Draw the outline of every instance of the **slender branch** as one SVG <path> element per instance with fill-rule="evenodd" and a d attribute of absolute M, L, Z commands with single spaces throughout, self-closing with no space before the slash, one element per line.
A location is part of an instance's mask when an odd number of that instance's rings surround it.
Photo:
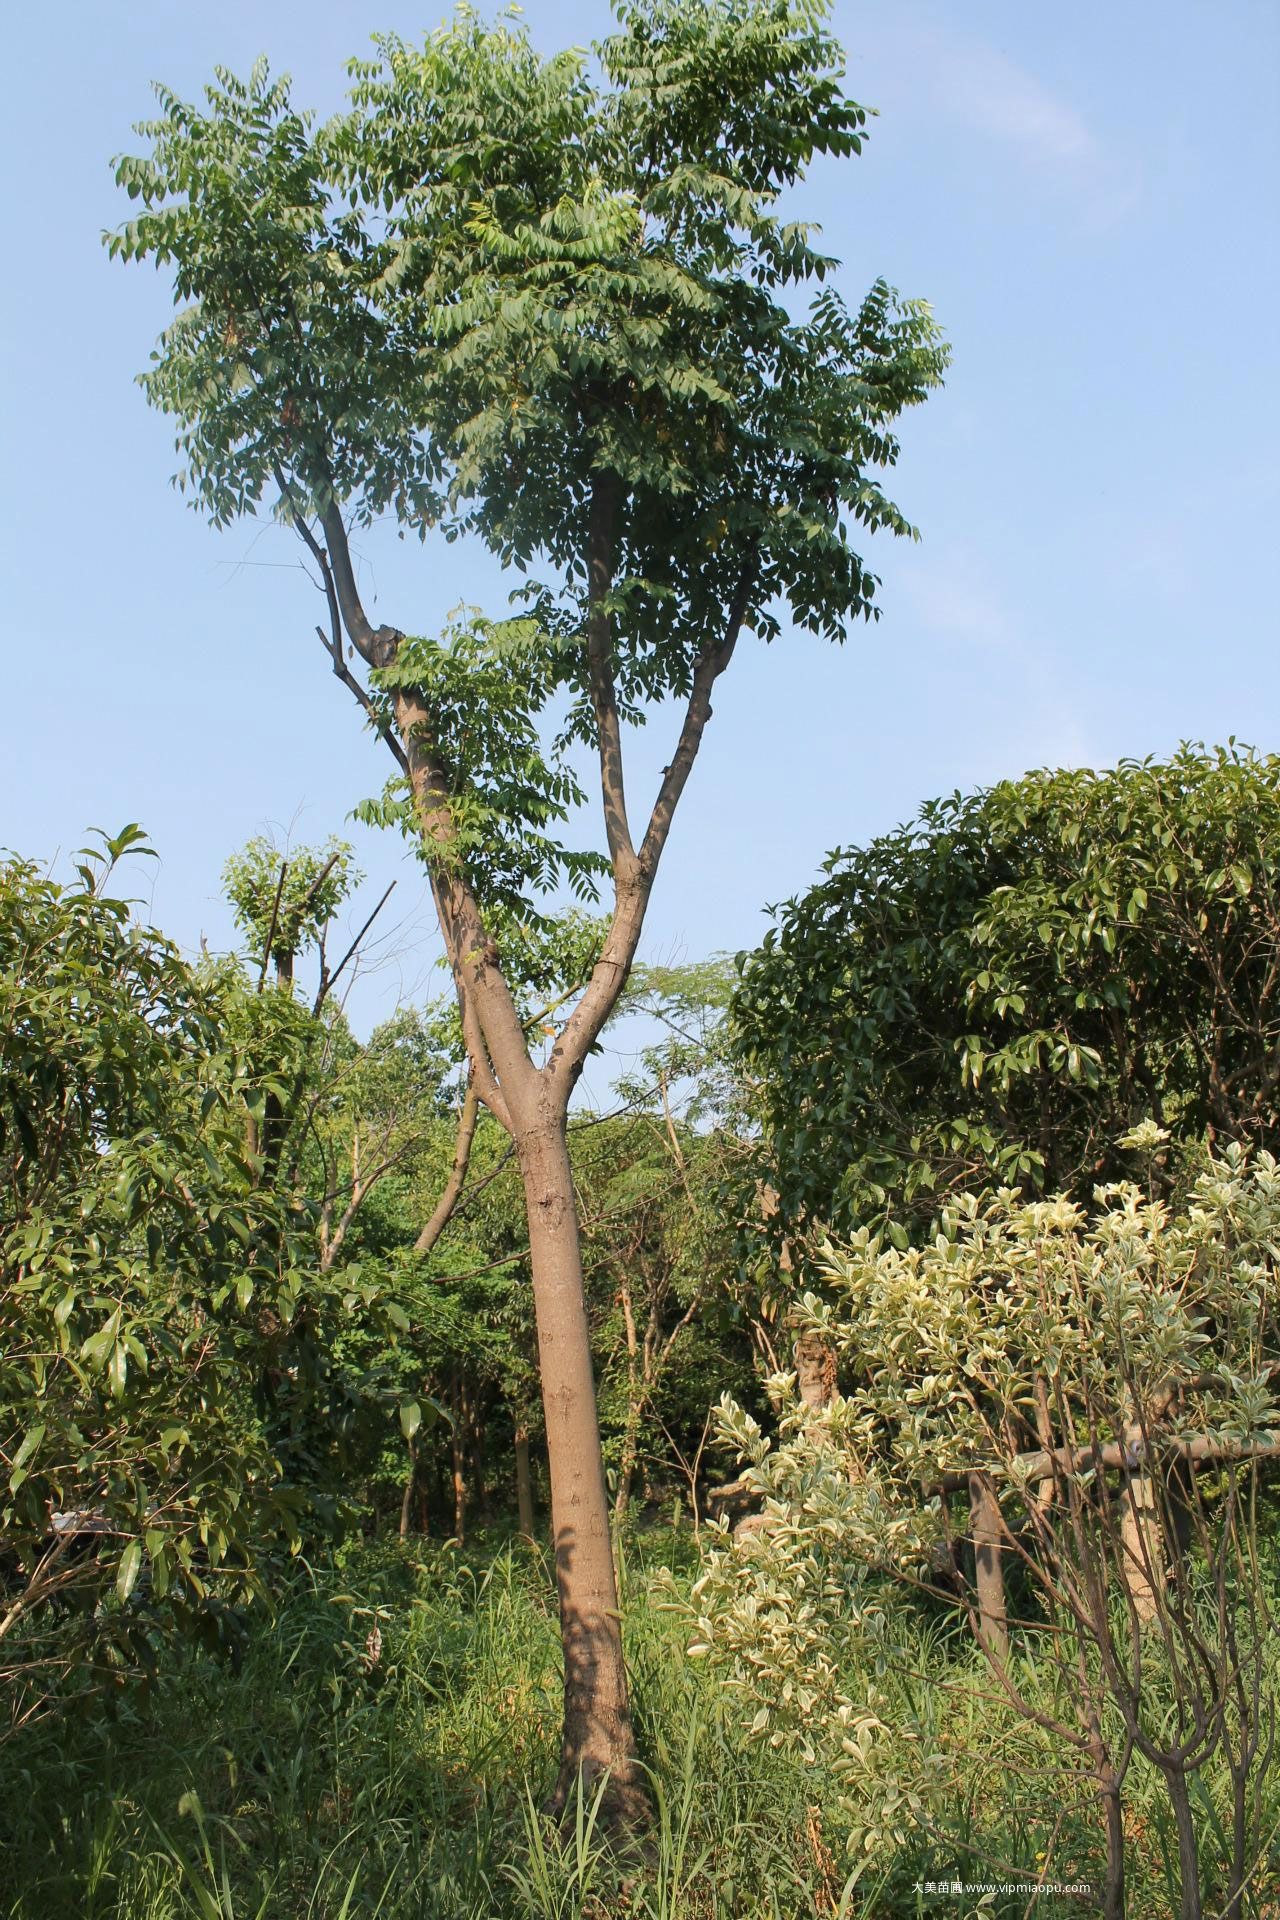
<path fill-rule="evenodd" d="M 424 1253 L 431 1251 L 456 1209 L 466 1177 L 478 1119 L 479 1099 L 473 1071 L 469 1076 L 465 1095 L 459 1118 L 453 1161 L 447 1182 L 434 1209 L 415 1242 L 415 1252 Z"/>
<path fill-rule="evenodd" d="M 51 1592 L 80 1576 L 86 1569 L 70 1567 L 55 1575 L 52 1571 L 71 1542 L 72 1533 L 68 1530 L 57 1535 L 36 1565 L 25 1587 L 0 1619 L 0 1639 L 4 1638 L 18 1620 Z"/>
<path fill-rule="evenodd" d="M 621 493 L 617 474 L 602 471 L 595 476 L 591 491 L 588 527 L 588 581 L 587 656 L 590 693 L 598 738 L 602 803 L 609 851 L 616 876 L 632 869 L 635 859 L 627 813 L 620 721 L 618 712 L 610 615 L 606 603 L 614 578 Z"/>
<path fill-rule="evenodd" d="M 411 1136 L 367 1173 L 359 1171 L 358 1126 L 353 1140 L 353 1166 L 351 1194 L 337 1225 L 330 1234 L 327 1229 L 322 1236 L 321 1272 L 330 1272 L 358 1210 L 378 1183 L 420 1145 L 418 1136 Z M 382 1143 L 384 1148 L 392 1130 L 390 1124 L 384 1132 Z M 331 1222 L 333 1212 L 330 1206 L 329 1217 Z"/>
<path fill-rule="evenodd" d="M 299 922 L 303 921 L 317 898 L 325 881 L 340 857 L 339 852 L 335 850 L 323 866 L 309 888 L 298 910 Z"/>
<path fill-rule="evenodd" d="M 404 772 L 408 772 L 408 762 L 401 746 L 382 720 L 367 690 L 351 672 L 346 662 L 344 647 L 341 608 L 333 571 L 328 554 L 314 535 L 294 494 L 291 483 L 281 467 L 275 464 L 274 477 L 289 508 L 292 523 L 318 567 L 329 613 L 330 630 L 327 635 L 319 625 L 315 630 L 330 658 L 334 675 L 349 690 Z"/>
<path fill-rule="evenodd" d="M 672 762 L 666 771 L 634 871 L 627 865 L 615 870 L 615 912 L 599 959 L 584 993 L 553 1050 L 548 1066 L 552 1074 L 564 1067 L 570 1088 L 624 988 L 639 941 L 649 896 L 674 814 L 694 763 L 711 710 L 710 695 L 717 678 L 729 664 L 758 579 L 758 557 L 754 549 L 745 564 L 728 610 L 723 640 L 704 649 L 696 665 L 686 713 Z"/>
<path fill-rule="evenodd" d="M 551 1051 L 546 1070 L 553 1077 L 564 1071 L 566 1077 L 562 1096 L 565 1102 L 591 1048 L 622 994 L 637 949 L 652 883 L 640 868 L 635 876 L 617 884 L 615 909 L 602 950 L 583 993 Z"/>
<path fill-rule="evenodd" d="M 460 1273 L 430 1276 L 434 1284 L 442 1286 L 458 1283 L 494 1272 L 528 1258 L 530 1249 L 527 1245 L 517 1251 L 492 1261 L 466 1270 Z"/>
<path fill-rule="evenodd" d="M 469 1184 L 459 1201 L 455 1213 L 460 1217 L 471 1207 L 477 1197 L 505 1171 L 515 1151 L 514 1143 L 510 1141 L 496 1163 L 488 1172 Z"/>
<path fill-rule="evenodd" d="M 312 1011 L 313 1017 L 318 1015 L 323 1003 L 359 947 L 362 941 L 385 904 L 397 883 L 393 880 L 386 889 L 333 972 L 323 973 Z"/>
<path fill-rule="evenodd" d="M 347 687 L 368 718 L 374 730 L 383 741 L 403 772 L 408 773 L 409 763 L 401 745 L 384 721 L 367 691 L 350 671 L 344 660 L 340 632 L 335 645 L 318 625 L 315 630 L 333 663 L 333 672 L 342 684 Z"/>
<path fill-rule="evenodd" d="M 1192 1463 L 1215 1463 L 1280 1457 L 1280 1437 L 1254 1440 L 1219 1439 L 1203 1433 L 1188 1439 L 1171 1437 L 1149 1447 L 1139 1441 L 1100 1442 L 1023 1454 L 1011 1460 L 988 1462 L 982 1470 L 1006 1477 L 1016 1477 L 1037 1483 L 1061 1474 L 1069 1475 L 1088 1468 L 1132 1471 L 1145 1460 L 1163 1454 Z M 959 1491 L 968 1485 L 969 1469 L 946 1472 L 927 1491 Z"/>
<path fill-rule="evenodd" d="M 263 988 L 277 927 L 283 889 L 288 869 L 288 860 L 282 862 L 274 899 L 272 911 L 265 941 L 256 990 L 260 994 Z"/>
<path fill-rule="evenodd" d="M 724 636 L 718 643 L 706 645 L 698 658 L 682 727 L 672 761 L 666 769 L 641 848 L 640 864 L 650 878 L 655 873 L 677 808 L 698 753 L 706 725 L 711 716 L 710 696 L 715 683 L 730 663 L 759 575 L 759 553 L 753 548 L 746 562 L 728 610 Z"/>

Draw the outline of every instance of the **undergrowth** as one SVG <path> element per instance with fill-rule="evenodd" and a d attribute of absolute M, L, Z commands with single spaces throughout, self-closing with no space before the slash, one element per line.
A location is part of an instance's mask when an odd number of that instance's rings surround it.
<path fill-rule="evenodd" d="M 0 1745 L 0 1828 L 5 1914 L 15 1920 L 610 1920 L 892 1920 L 895 1915 L 1092 1911 L 1089 1901 L 981 1894 L 978 1884 L 1002 1878 L 984 1860 L 1046 1884 L 1097 1867 L 1096 1819 L 1088 1801 L 1056 1801 L 1021 1729 L 1003 1728 L 989 1701 L 947 1710 L 944 1738 L 972 1757 L 962 1803 L 936 1808 L 936 1836 L 913 1829 L 892 1860 L 849 1857 L 832 1785 L 790 1757 L 745 1739 L 733 1700 L 683 1655 L 681 1624 L 653 1603 L 659 1565 L 691 1578 L 689 1542 L 667 1531 L 630 1541 L 623 1583 L 637 1731 L 652 1786 L 654 1829 L 630 1857 L 607 1845 L 589 1794 L 555 1830 L 537 1809 L 556 1772 L 559 1732 L 559 1649 L 550 1569 L 540 1556 L 508 1543 L 467 1559 L 441 1545 L 350 1547 L 328 1566 L 302 1569 L 272 1617 L 255 1620 L 235 1661 L 174 1651 L 145 1698 L 128 1694 L 74 1719 L 51 1714 Z M 1136 1849 L 1131 1894 L 1133 1920 L 1164 1920 L 1170 1909 L 1158 1809 L 1133 1797 Z M 899 1683 L 911 1713 L 963 1655 L 928 1623 L 908 1626 L 916 1641 Z"/>

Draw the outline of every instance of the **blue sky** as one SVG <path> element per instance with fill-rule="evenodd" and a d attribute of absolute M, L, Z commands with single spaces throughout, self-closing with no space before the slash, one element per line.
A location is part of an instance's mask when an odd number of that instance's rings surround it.
<path fill-rule="evenodd" d="M 932 302 L 955 352 L 947 388 L 907 422 L 894 492 L 924 543 L 872 542 L 885 617 L 835 652 L 799 638 L 741 654 L 726 682 L 667 854 L 645 941 L 650 958 L 689 958 L 755 943 L 766 905 L 808 885 L 825 851 L 892 827 L 931 795 L 1047 764 L 1097 764 L 1170 749 L 1184 736 L 1278 746 L 1276 555 L 1280 13 L 1271 0 L 1168 0 L 1052 7 L 1000 0 L 944 5 L 837 6 L 854 95 L 880 112 L 862 160 L 817 168 L 800 209 L 821 222 L 852 299 L 878 274 Z M 143 821 L 162 857 L 145 879 L 157 921 L 186 945 L 231 943 L 218 877 L 225 855 L 266 824 L 306 840 L 348 831 L 369 877 L 364 901 L 398 878 L 384 938 L 350 1003 L 357 1027 L 440 985 L 425 888 L 400 843 L 343 823 L 385 772 L 314 640 L 315 598 L 283 533 L 242 527 L 215 537 L 171 491 L 172 432 L 132 383 L 169 311 L 163 279 L 108 263 L 98 233 L 123 216 L 107 165 L 148 110 L 152 77 L 194 94 L 217 61 L 243 70 L 260 50 L 295 77 L 296 98 L 326 112 L 341 103 L 344 60 L 380 28 L 415 37 L 441 15 L 397 0 L 222 0 L 219 5 L 56 3 L 14 16 L 4 138 L 13 193 L 1 316 L 6 366 L 1 528 L 9 638 L 0 717 L 0 842 L 45 860 L 80 844 L 88 827 Z M 464 557 L 372 537 L 362 543 L 365 584 L 385 618 L 422 632 L 464 597 L 501 605 L 489 571 Z M 530 0 L 525 15 L 541 45 L 586 42 L 610 24 L 601 0 Z M 662 723 L 637 760 L 651 776 L 669 755 Z"/>

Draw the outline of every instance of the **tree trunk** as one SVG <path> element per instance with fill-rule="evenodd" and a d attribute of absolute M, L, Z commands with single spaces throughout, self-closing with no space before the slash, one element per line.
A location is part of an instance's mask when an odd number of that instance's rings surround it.
<path fill-rule="evenodd" d="M 1232 1847 L 1227 1900 L 1222 1910 L 1222 1920 L 1243 1920 L 1243 1898 L 1249 1854 L 1249 1836 L 1248 1805 L 1246 1796 L 1247 1770 L 1245 1766 L 1232 1765 Z"/>
<path fill-rule="evenodd" d="M 466 1418 L 465 1428 L 469 1446 L 470 1478 L 470 1498 L 474 1510 L 483 1516 L 487 1508 L 487 1492 L 484 1465 L 482 1422 L 477 1402 L 468 1388 L 465 1397 Z"/>
<path fill-rule="evenodd" d="M 971 1529 L 975 1560 L 975 1579 L 980 1643 L 1003 1665 L 1007 1662 L 1009 1650 L 1006 1603 L 1001 1546 L 1001 1520 L 998 1503 L 989 1479 L 985 1474 L 973 1473 L 969 1478 Z"/>
<path fill-rule="evenodd" d="M 453 1424 L 451 1434 L 451 1455 L 454 1516 L 454 1534 L 460 1546 L 465 1540 L 467 1492 L 464 1470 L 463 1400 L 460 1387 L 455 1379 L 452 1398 Z"/>
<path fill-rule="evenodd" d="M 619 1300 L 623 1310 L 627 1350 L 627 1410 L 626 1425 L 613 1510 L 615 1522 L 620 1523 L 625 1515 L 630 1496 L 638 1450 L 638 1431 L 641 1408 L 639 1379 L 640 1351 L 628 1279 L 624 1269 L 619 1292 Z"/>
<path fill-rule="evenodd" d="M 417 1466 L 416 1449 L 411 1442 L 409 1446 L 408 1463 L 402 1500 L 399 1527 L 399 1538 L 404 1539 L 409 1536 Z"/>
<path fill-rule="evenodd" d="M 823 1410 L 831 1403 L 836 1383 L 836 1358 L 834 1348 L 817 1333 L 806 1331 L 800 1335 L 795 1346 L 795 1358 L 800 1396 L 805 1405 L 817 1410 Z"/>
<path fill-rule="evenodd" d="M 1180 1883 L 1179 1920 L 1201 1920 L 1202 1908 L 1198 1851 L 1189 1791 L 1185 1772 L 1165 1769 L 1167 1785 L 1174 1812 L 1178 1836 Z"/>
<path fill-rule="evenodd" d="M 1086 1737 L 1104 1813 L 1105 1867 L 1102 1907 L 1103 1920 L 1126 1920 L 1125 1841 L 1122 1798 L 1123 1777 L 1114 1764 L 1103 1734 L 1099 1717 L 1088 1687 L 1084 1656 L 1082 1652 L 1078 1655 L 1080 1690 L 1076 1703 L 1077 1715 Z"/>
<path fill-rule="evenodd" d="M 516 1490 L 519 1528 L 521 1535 L 530 1541 L 534 1539 L 535 1520 L 530 1461 L 530 1444 L 528 1428 L 522 1421 L 515 1426 L 514 1444 Z"/>
<path fill-rule="evenodd" d="M 552 1494 L 552 1516 L 565 1655 L 565 1721 L 561 1771 L 552 1805 L 563 1807 L 576 1778 L 611 1769 L 610 1816 L 642 1824 L 650 1810 L 635 1764 L 592 1374 L 575 1201 L 566 1140 L 566 1117 L 570 1091 L 626 983 L 638 946 L 653 881 L 711 714 L 711 697 L 758 599 L 761 555 L 753 542 L 725 607 L 723 632 L 705 638 L 692 667 L 681 728 L 637 852 L 628 819 L 609 607 L 624 490 L 618 474 L 598 466 L 593 474 L 587 532 L 587 668 L 599 747 L 601 797 L 614 882 L 613 916 L 594 967 L 543 1068 L 534 1068 L 526 1033 L 458 848 L 457 790 L 437 741 L 437 717 L 421 689 L 398 683 L 391 694 L 401 768 L 408 776 L 478 1096 L 516 1143 L 525 1191 Z M 364 699 L 343 658 L 342 630 L 368 667 L 384 670 L 395 662 L 405 635 L 397 627 L 371 624 L 360 598 L 341 500 L 332 488 L 319 501 L 323 547 L 300 513 L 293 521 L 320 569 L 329 602 L 333 671 Z M 287 480 L 277 471 L 283 496 L 293 505 Z"/>
<path fill-rule="evenodd" d="M 1104 1806 L 1106 1847 L 1106 1864 L 1103 1894 L 1103 1920 L 1125 1920 L 1126 1906 L 1125 1871 L 1125 1843 L 1123 1825 L 1123 1811 L 1120 1787 L 1110 1767 L 1103 1769 L 1099 1784 Z"/>
<path fill-rule="evenodd" d="M 619 1464 L 618 1479 L 614 1503 L 614 1519 L 620 1523 L 626 1514 L 630 1499 L 638 1453 L 637 1421 L 629 1410 L 628 1422 Z"/>
<path fill-rule="evenodd" d="M 1157 1615 L 1159 1588 L 1164 1584 L 1165 1564 L 1154 1484 L 1149 1474 L 1133 1473 L 1123 1475 L 1121 1491 L 1121 1572 L 1140 1628 L 1148 1625 Z"/>
<path fill-rule="evenodd" d="M 572 1800 L 580 1774 L 587 1789 L 603 1770 L 610 1769 L 606 1811 L 612 1824 L 644 1819 L 648 1804 L 636 1768 L 592 1369 L 575 1196 L 563 1114 L 553 1114 L 521 1132 L 516 1144 L 525 1192 L 551 1488 L 552 1525 L 564 1661 L 564 1719 L 560 1768 L 549 1810 L 561 1813 Z"/>

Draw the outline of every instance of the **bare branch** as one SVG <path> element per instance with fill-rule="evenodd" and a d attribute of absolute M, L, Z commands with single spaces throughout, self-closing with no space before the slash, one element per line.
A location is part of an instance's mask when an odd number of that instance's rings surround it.
<path fill-rule="evenodd" d="M 683 723 L 673 758 L 665 773 L 641 847 L 640 865 L 650 880 L 657 868 L 675 812 L 696 759 L 711 711 L 710 698 L 714 684 L 730 663 L 758 578 L 759 566 L 758 553 L 753 549 L 744 566 L 728 611 L 724 636 L 719 643 L 705 647 L 697 662 Z"/>
<path fill-rule="evenodd" d="M 282 894 L 289 863 L 286 859 L 281 865 L 271 916 L 265 940 L 256 991 L 262 993 L 277 926 Z"/>
<path fill-rule="evenodd" d="M 415 1242 L 415 1251 L 426 1254 L 433 1248 L 456 1209 L 466 1177 L 478 1119 L 479 1098 L 473 1071 L 469 1076 L 465 1095 L 459 1118 L 454 1155 L 449 1177 L 437 1203 Z"/>
<path fill-rule="evenodd" d="M 331 659 L 335 676 L 352 694 L 369 720 L 374 730 L 383 741 L 403 772 L 408 773 L 409 763 L 401 744 L 379 714 L 368 692 L 350 671 L 343 657 L 340 633 L 335 647 L 318 625 L 315 630 Z"/>
<path fill-rule="evenodd" d="M 602 802 L 609 852 L 616 877 L 632 870 L 635 859 L 627 813 L 620 721 L 617 704 L 610 614 L 605 603 L 613 583 L 621 492 L 617 474 L 602 472 L 594 477 L 590 499 L 587 554 L 588 570 L 587 656 L 590 692 L 598 740 Z"/>
<path fill-rule="evenodd" d="M 299 920 L 304 919 L 316 900 L 325 881 L 340 857 L 339 851 L 335 850 L 329 857 L 308 889 L 299 909 Z"/>
<path fill-rule="evenodd" d="M 325 1000 L 350 961 L 357 951 L 362 941 L 393 891 L 396 883 L 393 879 L 384 892 L 332 974 L 323 973 L 312 1011 L 314 1017 L 318 1015 Z"/>
<path fill-rule="evenodd" d="M 330 630 L 327 635 L 319 625 L 315 630 L 330 657 L 333 673 L 352 694 L 404 772 L 408 773 L 408 763 L 402 747 L 388 727 L 381 722 L 368 691 L 351 672 L 345 659 L 341 607 L 329 555 L 314 535 L 294 495 L 289 479 L 277 463 L 273 474 L 289 509 L 292 523 L 319 568 L 322 586 L 328 606 Z"/>

